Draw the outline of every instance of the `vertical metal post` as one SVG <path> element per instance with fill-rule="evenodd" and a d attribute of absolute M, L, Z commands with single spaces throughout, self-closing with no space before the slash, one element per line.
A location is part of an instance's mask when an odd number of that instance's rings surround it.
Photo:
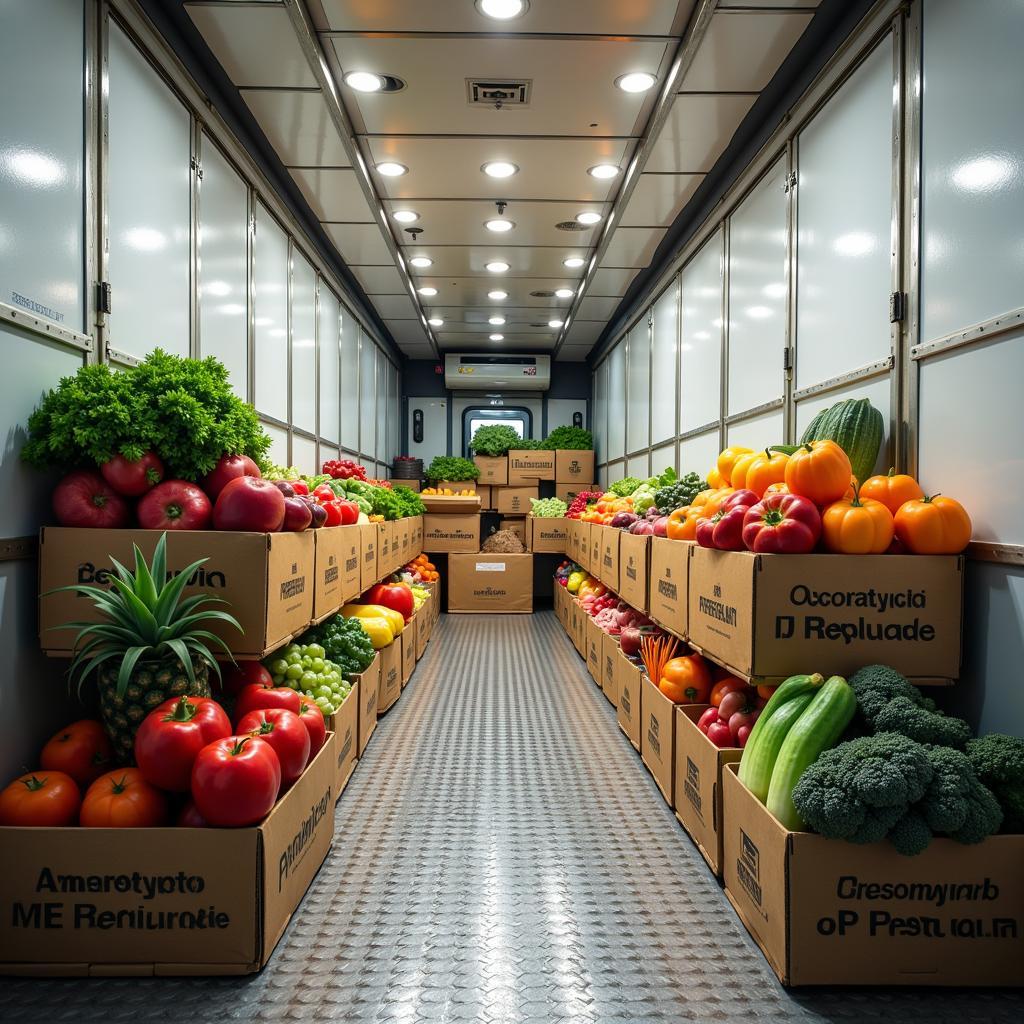
<path fill-rule="evenodd" d="M 786 270 L 787 308 L 785 335 L 784 361 L 784 437 L 787 444 L 793 444 L 797 435 L 797 423 L 795 395 L 796 370 L 798 358 L 797 307 L 798 261 L 798 191 L 799 187 L 798 156 L 798 136 L 791 136 L 786 143 L 785 168 L 787 188 Z"/>
<path fill-rule="evenodd" d="M 96 293 L 99 283 L 109 281 L 109 216 L 108 191 L 109 163 L 109 41 L 110 9 L 108 0 L 103 0 L 99 6 L 97 27 L 98 47 L 97 134 L 94 138 L 95 224 L 88 229 L 95 232 L 95 264 L 98 278 L 90 283 L 90 295 L 95 307 Z M 110 325 L 107 314 L 95 309 L 95 358 L 97 362 L 107 362 L 110 345 Z"/>
<path fill-rule="evenodd" d="M 674 465 L 677 471 L 682 476 L 680 431 L 681 411 L 682 354 L 682 338 L 683 318 L 681 272 L 674 275 L 672 287 L 676 290 L 676 319 L 674 336 L 675 350 L 674 391 L 675 422 L 674 435 Z"/>
<path fill-rule="evenodd" d="M 898 13 L 893 23 L 891 37 L 892 83 L 891 144 L 892 156 L 891 179 L 890 270 L 890 293 L 900 295 L 904 290 L 903 248 L 904 240 L 903 160 L 904 152 L 903 126 L 906 82 L 904 76 L 904 30 L 902 13 Z M 902 384 L 904 353 L 904 328 L 906 312 L 901 309 L 902 318 L 890 322 L 890 349 L 894 364 L 889 374 L 890 392 L 890 444 L 887 461 L 889 465 L 902 467 L 904 461 L 903 448 Z"/>
<path fill-rule="evenodd" d="M 193 357 L 201 357 L 200 312 L 201 253 L 200 248 L 200 194 L 202 174 L 202 161 L 201 125 L 195 114 L 190 111 L 190 229 L 189 262 L 190 299 L 189 322 L 190 352 Z"/>
<path fill-rule="evenodd" d="M 84 290 L 84 321 L 74 327 L 93 338 L 93 349 L 85 357 L 87 363 L 96 363 L 101 354 L 97 289 L 100 279 L 99 238 L 99 184 L 100 123 L 102 116 L 102 59 L 100 29 L 100 7 L 92 2 L 84 5 L 84 105 L 83 109 L 84 129 L 84 264 L 82 282 Z"/>
<path fill-rule="evenodd" d="M 315 398 L 314 415 L 314 431 L 315 435 L 314 454 L 315 464 L 313 473 L 317 472 L 323 461 L 321 454 L 321 415 L 320 366 L 320 290 L 322 281 L 320 273 L 314 269 L 314 389 Z"/>
<path fill-rule="evenodd" d="M 246 390 L 249 403 L 255 405 L 256 396 L 255 391 L 256 369 L 255 348 L 255 312 L 256 308 L 255 277 L 256 198 L 254 189 L 250 186 L 246 188 L 247 199 L 246 260 L 247 274 L 246 291 L 247 359 Z"/>
<path fill-rule="evenodd" d="M 287 437 L 288 465 L 294 465 L 293 444 L 294 418 L 292 388 L 293 356 L 293 285 L 294 243 L 292 237 L 288 233 L 287 238 L 287 280 L 286 293 L 287 297 L 286 324 L 287 366 Z"/>
<path fill-rule="evenodd" d="M 720 349 L 719 436 L 719 451 L 725 447 L 726 442 L 727 374 L 728 369 L 727 348 L 729 304 L 728 289 L 728 262 L 729 256 L 728 233 L 728 222 L 724 221 L 720 227 L 721 236 L 719 248 L 721 288 L 720 305 L 721 324 L 719 337 Z"/>

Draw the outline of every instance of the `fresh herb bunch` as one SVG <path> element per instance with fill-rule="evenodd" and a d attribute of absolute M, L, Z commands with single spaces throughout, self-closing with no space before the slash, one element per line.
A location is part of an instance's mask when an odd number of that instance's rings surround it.
<path fill-rule="evenodd" d="M 479 476 L 479 468 L 471 461 L 460 457 L 444 456 L 435 456 L 425 472 L 426 479 L 432 483 L 442 480 L 453 481 L 477 480 Z"/>
<path fill-rule="evenodd" d="M 626 497 L 630 495 L 640 487 L 643 482 L 639 478 L 627 477 L 610 485 L 608 489 L 609 491 L 619 497 Z"/>
<path fill-rule="evenodd" d="M 551 498 L 535 499 L 531 499 L 531 515 L 537 518 L 560 518 L 565 517 L 568 505 L 561 499 L 556 497 Z"/>
<path fill-rule="evenodd" d="M 370 502 L 372 510 L 370 514 L 383 516 L 389 522 L 403 517 L 403 500 L 397 496 L 393 490 L 371 485 L 366 496 Z"/>
<path fill-rule="evenodd" d="M 545 449 L 553 450 L 557 449 L 566 450 L 592 450 L 594 446 L 592 432 L 579 427 L 567 426 L 559 426 L 550 432 L 542 444 Z"/>
<path fill-rule="evenodd" d="M 358 618 L 345 618 L 338 614 L 308 631 L 299 640 L 300 644 L 318 643 L 324 648 L 327 658 L 339 667 L 343 674 L 357 674 L 366 670 L 372 662 L 375 653 L 369 636 L 363 628 Z"/>
<path fill-rule="evenodd" d="M 659 511 L 667 515 L 679 508 L 692 504 L 695 497 L 708 487 L 707 481 L 701 478 L 697 472 L 691 472 L 673 483 L 669 483 L 657 489 L 654 498 L 654 502 Z"/>
<path fill-rule="evenodd" d="M 517 432 L 511 426 L 497 425 L 480 426 L 474 434 L 470 446 L 476 455 L 490 457 L 498 457 L 506 455 L 510 449 L 519 448 L 522 440 Z"/>
<path fill-rule="evenodd" d="M 427 510 L 418 493 L 403 485 L 394 485 L 392 493 L 401 506 L 401 518 L 417 516 L 422 514 Z"/>
<path fill-rule="evenodd" d="M 105 365 L 85 366 L 48 393 L 28 420 L 28 438 L 20 457 L 35 468 L 64 470 L 100 465 L 119 453 L 134 461 L 151 450 L 164 461 L 168 476 L 195 482 L 211 471 L 224 453 L 247 455 L 261 463 L 271 443 L 253 408 L 239 399 L 230 388 L 226 367 L 212 356 L 201 360 L 177 357 L 156 348 L 140 365 L 117 373 Z"/>
<path fill-rule="evenodd" d="M 512 450 L 543 450 L 545 447 L 545 442 L 529 438 L 519 438 L 516 443 L 512 446 Z"/>

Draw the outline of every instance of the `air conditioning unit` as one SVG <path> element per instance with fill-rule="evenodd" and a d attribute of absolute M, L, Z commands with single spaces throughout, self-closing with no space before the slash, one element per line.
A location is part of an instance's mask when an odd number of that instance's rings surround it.
<path fill-rule="evenodd" d="M 530 356 L 445 354 L 445 385 L 451 390 L 547 391 L 550 386 L 551 360 L 549 355 Z"/>

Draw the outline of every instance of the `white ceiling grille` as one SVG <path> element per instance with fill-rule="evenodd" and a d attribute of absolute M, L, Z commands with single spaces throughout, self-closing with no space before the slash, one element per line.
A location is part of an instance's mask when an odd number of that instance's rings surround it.
<path fill-rule="evenodd" d="M 491 106 L 497 109 L 507 106 L 524 106 L 529 104 L 532 80 L 495 80 L 467 79 L 468 104 L 475 105 Z"/>

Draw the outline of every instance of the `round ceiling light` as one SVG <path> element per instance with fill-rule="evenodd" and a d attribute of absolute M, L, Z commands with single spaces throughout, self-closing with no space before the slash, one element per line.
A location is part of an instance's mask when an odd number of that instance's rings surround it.
<path fill-rule="evenodd" d="M 615 80 L 615 85 L 623 91 L 630 93 L 641 93 L 646 91 L 652 87 L 656 81 L 656 77 L 646 72 L 632 72 L 621 76 Z"/>
<path fill-rule="evenodd" d="M 428 324 L 432 327 L 438 328 L 444 325 L 444 319 L 437 317 L 433 317 L 428 320 Z"/>
<path fill-rule="evenodd" d="M 437 288 L 427 286 L 417 289 L 419 295 L 426 297 L 433 297 L 437 295 Z"/>
<path fill-rule="evenodd" d="M 420 215 L 414 210 L 396 210 L 393 214 L 394 219 L 401 223 L 412 223 L 418 220 Z"/>
<path fill-rule="evenodd" d="M 385 83 L 384 78 L 376 73 L 363 71 L 351 71 L 344 76 L 345 83 L 355 90 L 363 92 L 376 92 L 381 90 Z"/>
<path fill-rule="evenodd" d="M 562 299 L 572 298 L 574 293 L 572 289 L 566 288 L 560 288 L 555 290 L 555 297 Z"/>
<path fill-rule="evenodd" d="M 529 6 L 529 0 L 476 0 L 476 6 L 479 11 L 486 16 L 496 20 L 510 20 L 522 16 L 527 10 Z"/>
<path fill-rule="evenodd" d="M 585 259 L 578 257 L 570 257 L 563 260 L 563 265 L 568 268 L 572 269 L 576 269 L 583 266 L 585 262 Z"/>
<path fill-rule="evenodd" d="M 506 272 L 510 269 L 510 265 L 503 261 L 491 261 L 486 264 L 485 267 L 490 273 L 502 273 Z"/>
<path fill-rule="evenodd" d="M 422 256 L 418 256 L 410 259 L 410 264 L 414 267 L 421 269 L 429 268 L 433 264 L 433 260 L 428 257 Z"/>
<path fill-rule="evenodd" d="M 515 225 L 512 221 L 502 218 L 494 218 L 485 222 L 485 227 L 489 230 L 496 233 L 504 233 L 513 229 Z"/>
<path fill-rule="evenodd" d="M 404 165 L 400 163 L 392 161 L 383 161 L 375 165 L 376 170 L 380 174 L 387 177 L 396 177 L 404 175 L 408 172 L 408 168 Z"/>
<path fill-rule="evenodd" d="M 492 161 L 482 165 L 481 170 L 490 177 L 501 179 L 511 177 L 519 171 L 519 167 L 513 163 L 505 161 Z"/>
<path fill-rule="evenodd" d="M 601 214 L 590 211 L 586 211 L 578 214 L 575 219 L 578 223 L 589 226 L 600 222 L 602 218 Z"/>
<path fill-rule="evenodd" d="M 502 316 L 491 316 L 488 321 L 490 325 L 495 326 L 503 326 L 506 322 L 506 318 Z"/>
<path fill-rule="evenodd" d="M 557 329 L 563 326 L 564 321 L 556 319 L 548 321 L 548 325 L 550 328 Z"/>
<path fill-rule="evenodd" d="M 489 339 L 493 342 L 499 342 L 504 340 L 504 335 L 499 333 L 496 333 L 489 335 Z"/>
<path fill-rule="evenodd" d="M 508 297 L 508 293 L 506 291 L 500 290 L 493 290 L 488 292 L 488 298 L 495 300 L 503 300 Z"/>
<path fill-rule="evenodd" d="M 613 178 L 621 172 L 621 168 L 615 165 L 609 164 L 599 164 L 588 169 L 588 174 L 594 178 L 604 180 Z"/>

